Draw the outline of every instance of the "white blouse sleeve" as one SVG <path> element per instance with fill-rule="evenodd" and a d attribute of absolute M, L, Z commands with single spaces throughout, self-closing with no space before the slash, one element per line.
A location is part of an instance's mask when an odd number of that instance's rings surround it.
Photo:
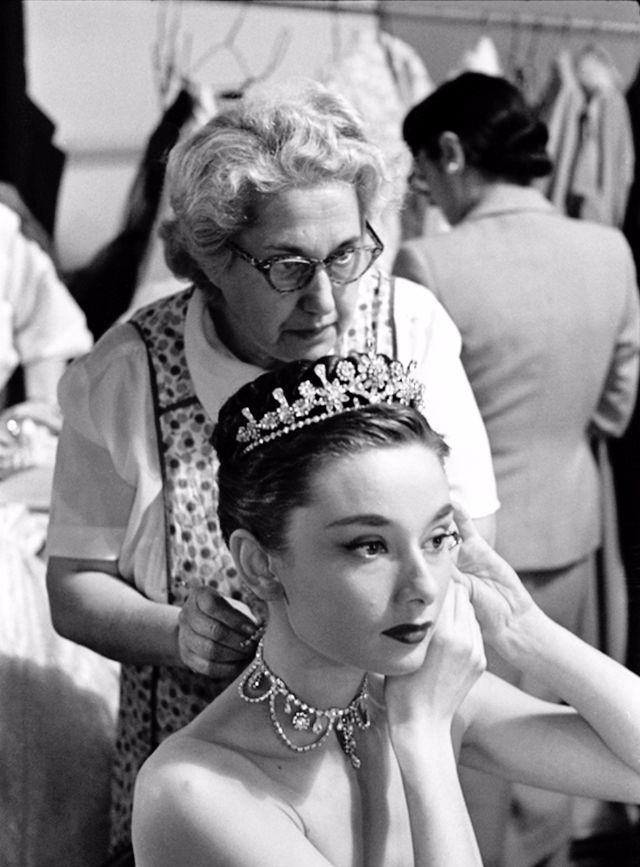
<path fill-rule="evenodd" d="M 155 522 L 162 516 L 161 485 L 146 352 L 132 325 L 124 324 L 108 331 L 90 354 L 72 363 L 62 378 L 58 394 L 64 420 L 57 453 L 47 548 L 47 555 L 84 559 L 118 560 L 121 574 L 144 585 L 144 575 L 138 575 L 137 564 L 144 564 L 146 570 L 162 568 L 163 545 L 161 528 Z"/>
<path fill-rule="evenodd" d="M 487 433 L 472 391 L 460 359 L 461 339 L 458 329 L 436 297 L 426 288 L 402 278 L 396 278 L 394 303 L 399 357 L 403 364 L 415 359 L 418 366 L 418 374 L 425 386 L 424 413 L 432 428 L 444 437 L 451 450 L 446 466 L 453 498 L 462 504 L 475 519 L 494 514 L 499 507 L 495 478 Z"/>
<path fill-rule="evenodd" d="M 12 342 L 19 362 L 24 363 L 53 359 L 71 359 L 89 350 L 93 342 L 83 312 L 58 277 L 51 259 L 35 242 L 28 239 L 21 233 L 18 216 L 5 207 L 0 208 L 0 236 L 1 246 L 0 277 L 2 284 L 2 299 L 11 311 Z"/>

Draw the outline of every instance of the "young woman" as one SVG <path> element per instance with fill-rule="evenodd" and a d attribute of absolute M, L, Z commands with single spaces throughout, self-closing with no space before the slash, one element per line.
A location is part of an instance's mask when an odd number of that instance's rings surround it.
<path fill-rule="evenodd" d="M 137 867 L 282 867 L 392 867 L 482 864 L 458 781 L 457 763 L 538 786 L 629 802 L 640 800 L 640 679 L 551 621 L 536 605 L 511 568 L 484 542 L 466 514 L 452 503 L 443 466 L 448 448 L 419 412 L 421 388 L 409 372 L 380 354 L 289 363 L 244 387 L 223 406 L 214 438 L 219 461 L 219 515 L 221 528 L 242 578 L 269 611 L 255 659 L 245 672 L 188 726 L 165 741 L 144 766 L 137 780 L 133 833 Z M 565 699 L 566 706 L 545 703 L 484 672 L 483 638 L 512 664 L 539 678 Z"/>

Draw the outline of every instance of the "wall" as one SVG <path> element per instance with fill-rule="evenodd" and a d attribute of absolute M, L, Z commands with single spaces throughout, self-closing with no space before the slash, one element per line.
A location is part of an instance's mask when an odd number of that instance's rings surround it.
<path fill-rule="evenodd" d="M 56 238 L 58 253 L 64 268 L 84 263 L 117 229 L 136 163 L 161 112 L 153 65 L 154 46 L 162 45 L 161 32 L 175 31 L 179 57 L 188 57 L 193 80 L 222 90 L 239 86 L 249 72 L 258 74 L 268 65 L 274 44 L 284 35 L 291 37 L 286 52 L 270 79 L 277 81 L 293 76 L 314 75 L 331 60 L 336 36 L 333 19 L 323 11 L 255 7 L 239 2 L 144 0 L 24 0 L 29 89 L 33 98 L 57 124 L 56 141 L 68 155 L 58 207 Z M 354 27 L 375 26 L 361 15 L 340 15 L 340 33 L 346 39 Z M 239 28 L 232 43 L 222 44 L 235 24 Z"/>
<path fill-rule="evenodd" d="M 275 81 L 303 75 L 317 76 L 351 45 L 357 32 L 378 27 L 377 18 L 368 11 L 375 2 L 357 0 L 355 12 L 332 12 L 336 0 L 240 2 L 225 0 L 24 0 L 29 89 L 33 98 L 57 124 L 57 141 L 68 155 L 59 201 L 56 240 L 61 263 L 67 268 L 82 264 L 116 232 L 136 163 L 161 112 L 152 56 L 162 32 L 174 32 L 178 57 L 195 80 L 221 90 L 236 87 L 250 74 L 266 69 L 279 38 L 289 39 L 281 61 L 270 78 Z M 436 0 L 383 0 L 383 27 L 417 48 L 436 84 L 444 78 L 482 33 L 489 32 L 504 59 L 517 46 L 524 55 L 531 46 L 532 27 L 518 24 L 526 16 L 545 15 L 569 22 L 569 17 L 640 24 L 636 0 L 490 0 L 443 2 Z M 542 83 L 553 59 L 562 44 L 574 49 L 592 36 L 605 44 L 618 63 L 625 82 L 630 81 L 640 57 L 640 34 L 616 36 L 597 31 L 563 32 L 559 28 L 540 30 L 531 76 Z M 477 18 L 474 23 L 428 16 L 458 14 L 467 10 Z M 345 8 L 355 7 L 352 0 L 346 0 Z M 497 23 L 509 13 L 512 19 Z"/>

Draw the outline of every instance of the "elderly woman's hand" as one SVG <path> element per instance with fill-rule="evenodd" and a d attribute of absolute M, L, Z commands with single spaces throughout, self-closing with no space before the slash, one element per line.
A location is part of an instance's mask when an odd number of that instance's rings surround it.
<path fill-rule="evenodd" d="M 455 519 L 463 542 L 458 550 L 455 580 L 467 588 L 477 618 L 482 630 L 483 638 L 499 652 L 505 649 L 506 643 L 526 617 L 540 612 L 532 598 L 511 566 L 497 554 L 479 534 L 468 514 L 461 507 L 455 506 Z"/>
<path fill-rule="evenodd" d="M 178 622 L 178 650 L 180 658 L 184 665 L 193 671 L 215 679 L 232 680 L 248 663 L 254 654 L 256 644 L 254 639 L 257 627 L 256 622 L 233 606 L 211 587 L 205 585 L 192 589 L 180 612 Z"/>

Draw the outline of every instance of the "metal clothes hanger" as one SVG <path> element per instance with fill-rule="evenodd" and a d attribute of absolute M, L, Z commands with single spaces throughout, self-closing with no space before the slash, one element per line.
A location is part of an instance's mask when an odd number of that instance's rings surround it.
<path fill-rule="evenodd" d="M 169 2 L 159 4 L 158 10 L 156 39 L 152 46 L 152 68 L 156 92 L 158 96 L 161 111 L 165 110 L 171 103 L 179 91 L 188 85 L 188 73 L 192 44 L 191 34 L 183 34 L 181 46 L 179 43 L 179 35 L 181 27 L 181 6 L 169 0 Z"/>
<path fill-rule="evenodd" d="M 283 61 L 291 41 L 292 36 L 290 28 L 281 28 L 274 40 L 268 60 L 263 69 L 258 72 L 252 70 L 243 53 L 235 42 L 246 19 L 249 7 L 249 2 L 245 2 L 230 27 L 224 39 L 210 46 L 193 64 L 190 71 L 191 76 L 198 71 L 204 64 L 217 54 L 225 50 L 231 54 L 242 74 L 243 78 L 238 85 L 219 94 L 222 99 L 236 99 L 241 97 L 250 85 L 269 78 Z"/>

